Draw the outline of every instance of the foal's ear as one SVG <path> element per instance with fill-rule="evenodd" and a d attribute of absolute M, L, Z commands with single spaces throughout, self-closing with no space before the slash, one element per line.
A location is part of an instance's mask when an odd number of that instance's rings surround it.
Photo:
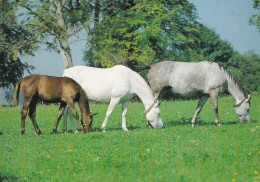
<path fill-rule="evenodd" d="M 94 116 L 98 114 L 99 113 L 90 113 L 90 116 Z"/>

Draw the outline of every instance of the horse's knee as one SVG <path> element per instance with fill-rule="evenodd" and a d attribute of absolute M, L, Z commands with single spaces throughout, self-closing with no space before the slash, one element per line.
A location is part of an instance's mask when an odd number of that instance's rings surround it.
<path fill-rule="evenodd" d="M 27 109 L 22 109 L 21 111 L 21 115 L 23 119 L 26 117 L 27 113 Z"/>
<path fill-rule="evenodd" d="M 21 134 L 24 135 L 25 135 L 25 128 L 22 128 L 21 130 Z"/>

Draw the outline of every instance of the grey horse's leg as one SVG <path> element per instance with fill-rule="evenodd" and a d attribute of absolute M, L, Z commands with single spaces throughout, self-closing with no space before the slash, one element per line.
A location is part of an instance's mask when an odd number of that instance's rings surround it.
<path fill-rule="evenodd" d="M 196 119 L 201 110 L 208 99 L 208 97 L 206 96 L 202 96 L 199 101 L 198 105 L 197 105 L 195 113 L 191 121 L 192 127 L 193 128 L 194 128 Z"/>
<path fill-rule="evenodd" d="M 221 126 L 218 119 L 218 97 L 219 89 L 213 89 L 210 91 L 210 95 L 211 99 L 214 112 L 215 119 L 215 123 L 217 126 Z"/>

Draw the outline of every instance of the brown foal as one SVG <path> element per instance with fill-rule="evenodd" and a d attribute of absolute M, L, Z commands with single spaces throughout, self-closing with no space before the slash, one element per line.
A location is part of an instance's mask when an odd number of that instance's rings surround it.
<path fill-rule="evenodd" d="M 15 88 L 13 100 L 14 106 L 17 106 L 19 101 L 19 89 L 24 97 L 24 103 L 23 107 L 21 111 L 21 132 L 24 136 L 25 132 L 25 120 L 27 113 L 29 107 L 29 116 L 32 122 L 37 134 L 42 134 L 37 124 L 35 115 L 36 107 L 37 100 L 40 99 L 46 102 L 51 103 L 60 103 L 60 106 L 56 122 L 53 129 L 53 134 L 56 134 L 58 124 L 62 116 L 64 110 L 66 106 L 68 106 L 77 122 L 78 129 L 81 130 L 81 126 L 79 122 L 79 118 L 76 110 L 74 106 L 74 102 L 78 102 L 79 107 L 81 111 L 81 124 L 84 126 L 85 132 L 92 132 L 91 126 L 92 124 L 94 114 L 90 113 L 88 99 L 87 95 L 80 85 L 70 78 L 66 77 L 56 77 L 40 75 L 32 75 L 22 79 L 17 83 Z"/>

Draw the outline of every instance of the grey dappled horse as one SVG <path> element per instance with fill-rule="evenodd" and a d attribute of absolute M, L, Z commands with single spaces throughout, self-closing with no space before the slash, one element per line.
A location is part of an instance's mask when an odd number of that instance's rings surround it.
<path fill-rule="evenodd" d="M 202 94 L 191 122 L 194 128 L 195 121 L 203 106 L 209 97 L 210 95 L 212 103 L 214 112 L 215 120 L 216 125 L 220 126 L 218 118 L 218 95 L 221 90 L 227 88 L 229 92 L 235 100 L 235 111 L 239 118 L 241 123 L 250 123 L 249 111 L 250 103 L 251 96 L 245 97 L 244 91 L 240 85 L 229 72 L 222 67 L 217 63 L 205 61 L 196 63 L 192 63 L 172 61 L 164 61 L 153 65 L 149 71 L 147 76 L 150 85 L 154 94 L 155 99 L 157 99 L 162 89 L 168 86 L 172 87 L 173 92 L 185 95 L 185 94 L 198 92 Z"/>

